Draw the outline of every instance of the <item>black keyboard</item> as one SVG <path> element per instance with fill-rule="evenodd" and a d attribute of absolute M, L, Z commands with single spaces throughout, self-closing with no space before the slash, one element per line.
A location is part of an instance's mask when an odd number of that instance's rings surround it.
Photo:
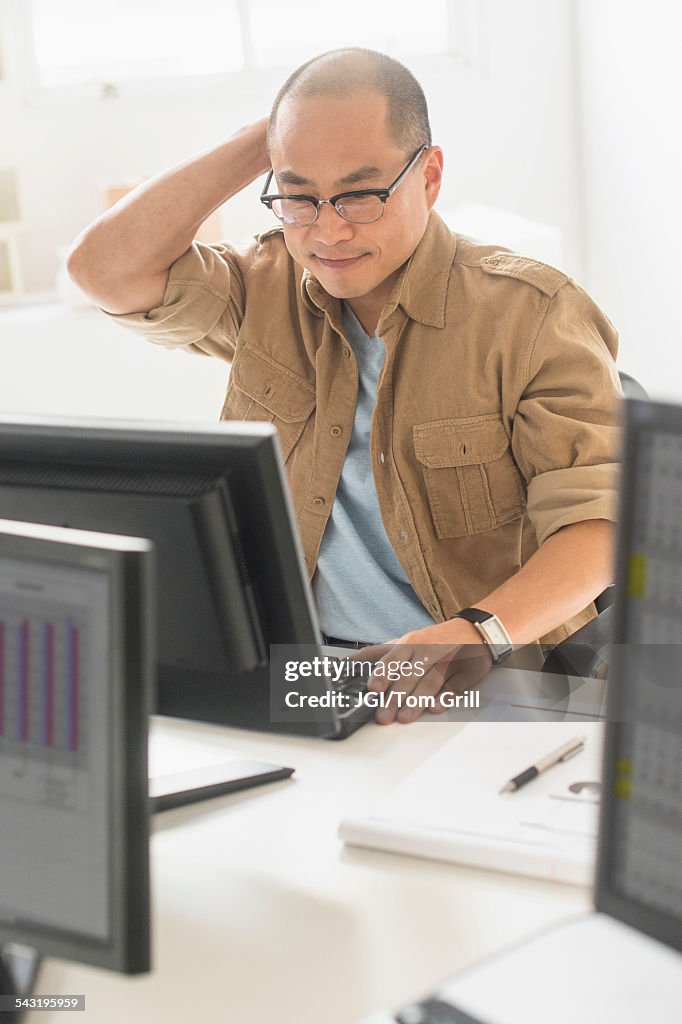
<path fill-rule="evenodd" d="M 351 666 L 355 667 L 356 671 L 349 670 L 346 675 L 342 675 L 339 680 L 331 683 L 332 691 L 343 696 L 343 706 L 335 707 L 335 716 L 340 728 L 339 733 L 333 738 L 340 739 L 345 738 L 354 732 L 365 723 L 373 719 L 376 709 L 364 702 L 363 698 L 368 691 L 366 684 L 371 672 L 368 668 L 361 673 L 357 671 L 358 663 L 350 662 Z M 332 659 L 338 663 L 343 659 Z"/>
<path fill-rule="evenodd" d="M 395 1017 L 396 1024 L 486 1024 L 478 1018 L 473 1018 L 450 1004 L 436 999 L 428 999 L 421 1003 L 412 1005 L 399 1012 Z"/>

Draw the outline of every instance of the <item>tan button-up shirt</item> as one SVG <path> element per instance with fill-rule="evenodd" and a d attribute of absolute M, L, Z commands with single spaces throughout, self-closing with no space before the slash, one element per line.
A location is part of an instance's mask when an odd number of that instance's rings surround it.
<path fill-rule="evenodd" d="M 405 266 L 377 327 L 387 353 L 378 384 L 371 434 L 371 458 L 384 528 L 415 592 L 436 621 L 447 620 L 463 607 L 474 605 L 514 574 L 547 537 L 564 525 L 595 518 L 615 519 L 618 377 L 614 362 L 617 345 L 614 327 L 584 291 L 560 271 L 530 259 L 455 235 L 433 211 L 423 238 Z M 268 420 L 277 426 L 310 576 L 314 573 L 321 540 L 334 500 L 355 416 L 358 372 L 353 352 L 343 332 L 340 301 L 326 293 L 318 281 L 290 257 L 280 228 L 274 228 L 241 252 L 226 244 L 195 244 L 172 265 L 163 304 L 145 314 L 108 315 L 158 344 L 219 357 L 233 363 L 221 419 Z M 555 643 L 593 616 L 593 606 L 543 640 Z"/>

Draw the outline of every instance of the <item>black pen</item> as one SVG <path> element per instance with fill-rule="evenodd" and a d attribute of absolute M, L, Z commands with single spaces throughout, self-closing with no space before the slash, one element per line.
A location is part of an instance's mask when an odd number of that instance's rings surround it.
<path fill-rule="evenodd" d="M 579 753 L 585 747 L 586 737 L 577 737 L 568 742 L 527 769 L 507 782 L 499 792 L 514 792 L 535 778 L 540 774 L 555 765 L 565 761 Z"/>

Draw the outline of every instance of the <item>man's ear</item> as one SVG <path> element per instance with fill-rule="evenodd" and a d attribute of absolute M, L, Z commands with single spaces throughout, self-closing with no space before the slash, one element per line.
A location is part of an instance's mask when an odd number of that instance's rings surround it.
<path fill-rule="evenodd" d="M 438 196 L 442 182 L 443 160 L 443 153 L 441 148 L 437 146 L 432 146 L 425 154 L 423 167 L 422 171 L 424 176 L 426 197 L 430 209 L 434 204 Z"/>

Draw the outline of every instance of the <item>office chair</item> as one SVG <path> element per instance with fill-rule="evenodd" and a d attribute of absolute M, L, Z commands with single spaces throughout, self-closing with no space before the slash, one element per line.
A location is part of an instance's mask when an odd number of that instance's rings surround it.
<path fill-rule="evenodd" d="M 605 677 L 608 670 L 609 653 L 613 624 L 614 585 L 612 584 L 603 591 L 595 600 L 597 616 L 551 650 L 543 665 L 543 672 L 578 676 L 586 678 L 596 676 Z M 619 372 L 624 397 L 645 399 L 649 397 L 647 391 L 635 378 L 623 372 Z"/>
<path fill-rule="evenodd" d="M 550 674 L 576 676 L 584 678 L 598 677 L 605 678 L 608 670 L 609 650 L 612 636 L 614 608 L 610 604 L 593 619 L 551 650 L 544 662 L 542 671 Z"/>
<path fill-rule="evenodd" d="M 646 400 L 650 397 L 643 385 L 630 375 L 619 370 L 619 375 L 624 397 L 629 398 L 637 398 Z"/>

